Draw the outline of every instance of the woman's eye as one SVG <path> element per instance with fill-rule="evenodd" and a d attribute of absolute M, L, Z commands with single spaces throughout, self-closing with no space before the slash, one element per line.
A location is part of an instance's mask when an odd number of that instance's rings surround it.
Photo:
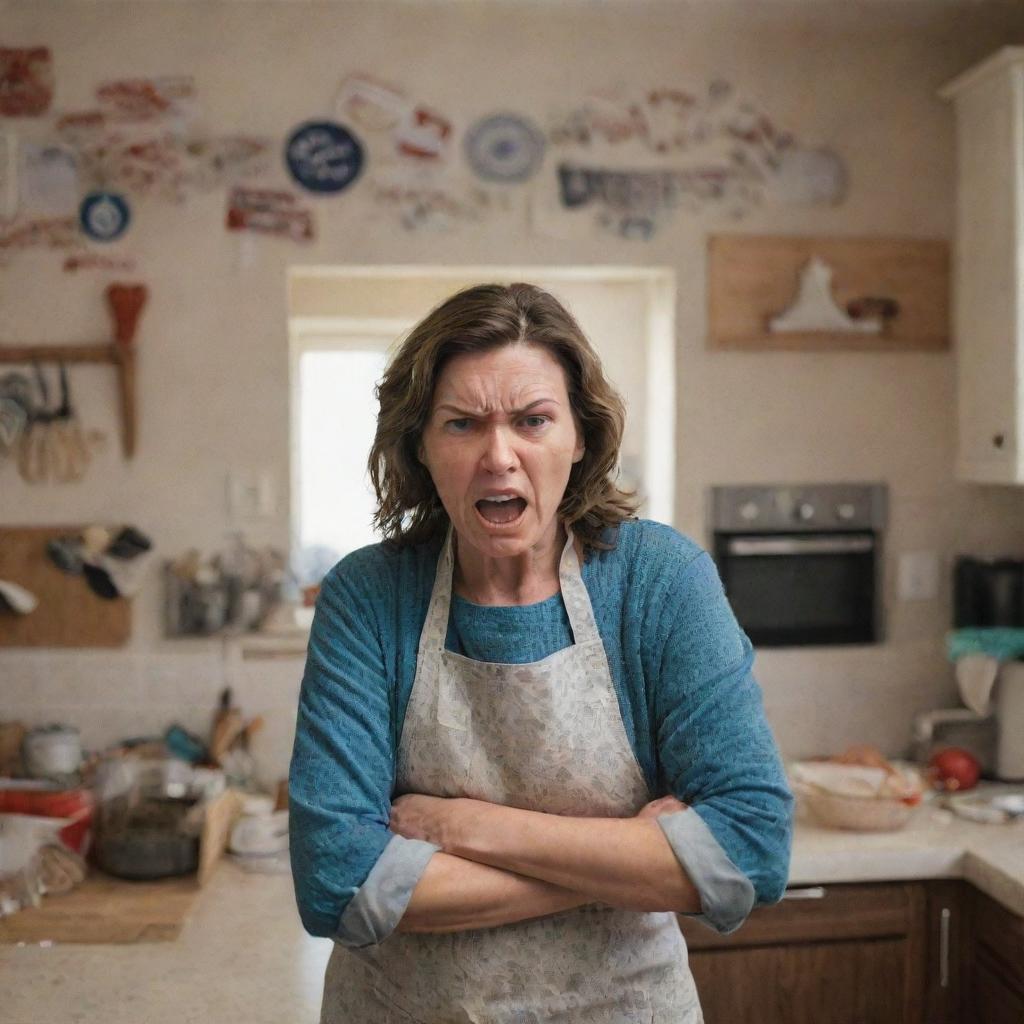
<path fill-rule="evenodd" d="M 531 415 L 524 418 L 522 422 L 527 428 L 538 428 L 544 426 L 548 421 L 548 417 L 541 415 Z"/>
<path fill-rule="evenodd" d="M 446 428 L 455 433 L 460 433 L 465 432 L 468 428 L 470 421 L 468 418 L 460 418 L 447 421 Z"/>

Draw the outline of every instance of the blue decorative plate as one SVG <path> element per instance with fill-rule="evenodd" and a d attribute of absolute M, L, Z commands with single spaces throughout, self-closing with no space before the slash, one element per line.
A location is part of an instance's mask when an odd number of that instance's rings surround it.
<path fill-rule="evenodd" d="M 532 177 L 541 166 L 546 140 L 541 132 L 530 120 L 514 114 L 497 114 L 482 118 L 473 124 L 467 132 L 464 143 L 466 157 L 474 172 L 483 180 L 509 183 L 522 183 Z"/>
<path fill-rule="evenodd" d="M 295 129 L 287 141 L 284 154 L 288 169 L 295 181 L 307 190 L 318 193 L 333 193 L 346 189 L 358 176 L 364 164 L 363 144 L 346 128 L 332 121 L 308 121 Z"/>
<path fill-rule="evenodd" d="M 97 241 L 106 242 L 115 240 L 125 232 L 131 220 L 130 209 L 124 197 L 117 193 L 104 191 L 95 191 L 88 194 L 81 203 L 79 211 L 80 226 L 87 236 Z"/>

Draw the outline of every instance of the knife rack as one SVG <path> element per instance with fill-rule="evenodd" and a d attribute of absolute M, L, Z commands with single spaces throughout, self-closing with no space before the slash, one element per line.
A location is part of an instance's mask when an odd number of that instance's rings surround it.
<path fill-rule="evenodd" d="M 144 285 L 111 284 L 104 291 L 114 320 L 114 340 L 110 342 L 71 344 L 16 344 L 0 345 L 0 364 L 45 362 L 52 363 L 96 363 L 113 365 L 117 371 L 120 403 L 122 449 L 126 458 L 131 458 L 135 452 L 137 432 L 136 361 L 135 335 L 139 316 L 147 298 L 148 291 Z"/>

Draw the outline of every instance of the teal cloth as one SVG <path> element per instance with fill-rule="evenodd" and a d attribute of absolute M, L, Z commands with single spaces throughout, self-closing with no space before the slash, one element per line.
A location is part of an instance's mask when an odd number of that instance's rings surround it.
<path fill-rule="evenodd" d="M 968 627 L 950 631 L 946 636 L 948 660 L 952 662 L 968 654 L 988 654 L 1002 661 L 1024 659 L 1024 628 L 1014 627 Z"/>

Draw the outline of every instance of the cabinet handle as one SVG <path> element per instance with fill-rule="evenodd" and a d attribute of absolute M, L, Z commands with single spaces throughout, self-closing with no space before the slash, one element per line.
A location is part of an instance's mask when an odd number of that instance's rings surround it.
<path fill-rule="evenodd" d="M 940 939 L 939 958 L 940 976 L 939 980 L 940 988 L 945 989 L 949 987 L 950 928 L 951 912 L 949 908 L 943 906 L 940 916 Z"/>
<path fill-rule="evenodd" d="M 819 886 L 796 889 L 786 889 L 783 895 L 783 899 L 795 900 L 823 899 L 826 895 L 826 891 L 825 887 Z"/>

